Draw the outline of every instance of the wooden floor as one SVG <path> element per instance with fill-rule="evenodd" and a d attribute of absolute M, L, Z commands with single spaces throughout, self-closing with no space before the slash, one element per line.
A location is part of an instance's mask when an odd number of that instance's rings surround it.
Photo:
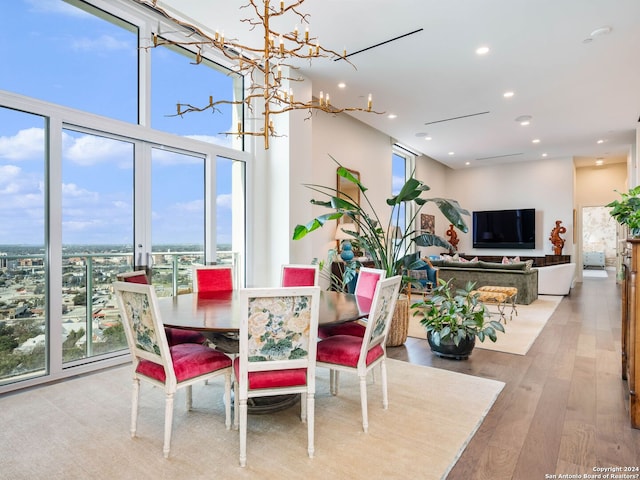
<path fill-rule="evenodd" d="M 502 381 L 507 384 L 481 426 L 450 473 L 448 479 L 526 480 L 558 478 L 562 475 L 581 474 L 583 479 L 588 474 L 595 474 L 594 467 L 640 467 L 640 430 L 630 428 L 625 384 L 621 378 L 620 341 L 620 287 L 609 270 L 609 278 L 584 278 L 561 303 L 526 356 L 476 349 L 467 361 L 441 359 L 431 353 L 425 340 L 409 338 L 404 346 L 387 349 L 389 357 L 420 364 Z M 638 470 L 625 472 L 634 476 L 620 478 L 640 478 Z"/>

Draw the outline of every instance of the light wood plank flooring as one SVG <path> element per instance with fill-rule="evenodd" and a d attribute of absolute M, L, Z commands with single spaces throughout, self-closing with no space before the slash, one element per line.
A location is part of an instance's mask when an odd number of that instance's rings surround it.
<path fill-rule="evenodd" d="M 561 477 L 567 474 L 594 474 L 594 467 L 627 466 L 640 466 L 640 430 L 630 428 L 628 413 L 628 401 L 625 391 L 626 384 L 621 378 L 620 341 L 620 286 L 616 284 L 613 271 L 608 271 L 609 278 L 584 278 L 560 304 L 527 355 L 523 356 L 476 349 L 467 361 L 442 359 L 432 354 L 425 340 L 409 338 L 405 345 L 388 349 L 389 357 L 420 364 L 502 381 L 506 386 L 479 429 L 448 476 L 449 480 L 489 479 L 494 480 L 529 480 Z"/>

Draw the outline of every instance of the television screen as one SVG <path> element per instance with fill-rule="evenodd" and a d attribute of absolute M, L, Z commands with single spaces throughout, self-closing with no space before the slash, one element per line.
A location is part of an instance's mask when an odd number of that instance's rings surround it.
<path fill-rule="evenodd" d="M 535 209 L 498 210 L 494 211 L 474 211 L 472 216 L 473 226 L 473 248 L 495 248 L 518 249 L 535 249 Z"/>

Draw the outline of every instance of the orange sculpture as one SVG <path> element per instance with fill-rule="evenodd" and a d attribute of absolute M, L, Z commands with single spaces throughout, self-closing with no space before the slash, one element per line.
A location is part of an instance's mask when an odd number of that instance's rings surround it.
<path fill-rule="evenodd" d="M 459 240 L 452 223 L 449 228 L 446 232 L 446 235 L 450 238 L 448 239 L 449 243 L 453 246 L 453 251 L 457 251 L 457 246 L 459 242 Z"/>
<path fill-rule="evenodd" d="M 564 246 L 565 240 L 559 236 L 561 234 L 566 233 L 566 228 L 560 224 L 563 223 L 559 220 L 555 221 L 556 226 L 552 229 L 551 234 L 549 238 L 553 246 L 554 251 L 554 255 L 562 255 L 562 250 Z"/>

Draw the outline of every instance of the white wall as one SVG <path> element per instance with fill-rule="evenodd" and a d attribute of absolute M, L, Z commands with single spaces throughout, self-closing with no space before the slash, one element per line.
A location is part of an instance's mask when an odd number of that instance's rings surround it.
<path fill-rule="evenodd" d="M 548 239 L 556 221 L 560 219 L 567 232 L 563 236 L 565 243 L 563 254 L 568 255 L 573 254 L 573 224 L 574 170 L 572 158 L 527 162 L 520 162 L 508 165 L 499 165 L 448 171 L 446 178 L 446 191 L 449 196 L 458 200 L 461 205 L 470 211 L 481 210 L 536 208 L 536 235 L 535 250 L 473 249 L 471 231 L 466 234 L 459 234 L 460 242 L 457 249 L 465 254 L 478 255 L 515 255 L 541 256 L 553 253 L 553 246 Z"/>

